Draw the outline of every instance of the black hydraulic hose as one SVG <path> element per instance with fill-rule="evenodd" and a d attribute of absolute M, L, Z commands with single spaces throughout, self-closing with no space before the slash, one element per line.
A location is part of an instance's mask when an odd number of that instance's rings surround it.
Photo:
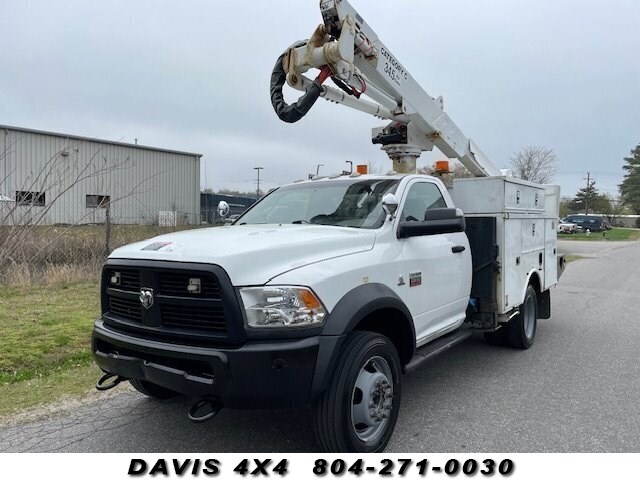
<path fill-rule="evenodd" d="M 271 77 L 271 81 L 270 92 L 272 105 L 277 116 L 283 121 L 289 123 L 295 123 L 305 116 L 318 99 L 323 90 L 323 88 L 317 79 L 308 87 L 303 95 L 294 103 L 290 105 L 284 100 L 283 87 L 286 82 L 286 75 L 283 64 L 283 60 L 286 54 L 286 51 L 278 59 L 274 67 Z"/>

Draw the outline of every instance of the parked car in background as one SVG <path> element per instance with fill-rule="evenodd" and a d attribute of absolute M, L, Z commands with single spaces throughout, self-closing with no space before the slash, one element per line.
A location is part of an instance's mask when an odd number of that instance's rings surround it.
<path fill-rule="evenodd" d="M 560 220 L 558 226 L 558 230 L 557 228 L 558 233 L 572 234 L 578 232 L 579 227 L 574 223 L 569 222 L 565 222 L 562 220 Z"/>
<path fill-rule="evenodd" d="M 592 215 L 577 214 L 568 216 L 562 221 L 565 223 L 571 223 L 576 225 L 584 231 L 588 230 L 592 232 L 597 232 L 612 229 L 609 223 L 606 219 L 599 215 Z"/>

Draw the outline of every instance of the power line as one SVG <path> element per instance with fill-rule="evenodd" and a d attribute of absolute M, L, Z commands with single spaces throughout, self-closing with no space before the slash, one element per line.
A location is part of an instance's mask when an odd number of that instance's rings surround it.
<path fill-rule="evenodd" d="M 591 170 L 591 173 L 598 175 L 619 175 L 623 172 L 618 171 L 614 172 L 615 171 L 595 171 Z M 566 175 L 580 174 L 584 172 L 582 171 L 558 171 L 557 174 Z"/>

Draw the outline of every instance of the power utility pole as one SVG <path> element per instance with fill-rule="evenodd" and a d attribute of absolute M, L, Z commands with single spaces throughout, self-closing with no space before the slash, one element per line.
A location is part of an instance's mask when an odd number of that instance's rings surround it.
<path fill-rule="evenodd" d="M 260 171 L 265 168 L 263 167 L 254 167 L 254 170 L 257 170 L 257 185 L 256 196 L 256 200 L 257 202 L 260 198 Z"/>
<path fill-rule="evenodd" d="M 585 214 L 588 215 L 589 213 L 589 201 L 591 193 L 591 180 L 590 173 L 588 170 L 586 179 L 587 181 L 587 185 L 585 199 Z"/>

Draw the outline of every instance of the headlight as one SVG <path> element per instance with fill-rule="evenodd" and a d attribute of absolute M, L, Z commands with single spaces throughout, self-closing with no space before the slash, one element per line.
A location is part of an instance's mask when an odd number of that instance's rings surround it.
<path fill-rule="evenodd" d="M 303 327 L 317 326 L 322 324 L 327 314 L 326 310 L 313 292 L 309 288 L 282 286 L 273 287 L 241 288 L 240 293 L 244 304 L 249 328 Z"/>

